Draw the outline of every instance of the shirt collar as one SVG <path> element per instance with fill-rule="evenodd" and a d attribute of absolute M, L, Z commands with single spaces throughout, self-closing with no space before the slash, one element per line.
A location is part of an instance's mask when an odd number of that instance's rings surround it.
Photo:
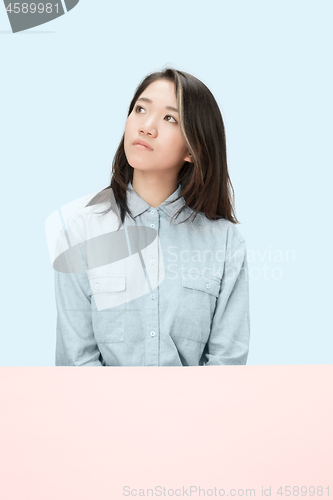
<path fill-rule="evenodd" d="M 152 208 L 149 204 L 138 195 L 134 189 L 130 181 L 127 186 L 127 204 L 133 216 L 136 217 L 148 209 Z M 186 204 L 185 199 L 181 196 L 177 201 L 176 198 L 181 195 L 182 186 L 180 183 L 175 191 L 162 203 L 155 209 L 160 209 L 164 211 L 170 218 L 182 207 Z"/>

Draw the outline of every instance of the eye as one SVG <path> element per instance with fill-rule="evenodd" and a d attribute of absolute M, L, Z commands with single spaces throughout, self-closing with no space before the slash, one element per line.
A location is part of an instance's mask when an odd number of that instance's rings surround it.
<path fill-rule="evenodd" d="M 144 110 L 144 108 L 142 106 L 138 105 L 135 107 L 135 110 L 138 114 L 138 112 L 141 113 L 141 111 L 139 111 L 139 109 Z"/>
<path fill-rule="evenodd" d="M 166 120 L 169 121 L 171 123 L 178 123 L 174 117 L 170 115 L 166 115 L 165 118 L 170 118 L 174 121 Z"/>

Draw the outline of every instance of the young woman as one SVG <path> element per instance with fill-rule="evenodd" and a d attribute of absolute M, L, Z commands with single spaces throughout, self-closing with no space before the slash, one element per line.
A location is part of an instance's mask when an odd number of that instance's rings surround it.
<path fill-rule="evenodd" d="M 147 75 L 138 87 L 129 108 L 125 131 L 113 161 L 111 183 L 67 220 L 66 241 L 75 249 L 80 249 L 82 271 L 67 257 L 67 268 L 55 267 L 55 284 L 58 316 L 57 327 L 56 365 L 95 366 L 185 366 L 245 364 L 248 356 L 250 331 L 249 312 L 249 290 L 245 241 L 236 227 L 237 222 L 233 206 L 233 190 L 228 173 L 224 125 L 218 105 L 208 88 L 199 80 L 190 74 L 172 69 Z"/>

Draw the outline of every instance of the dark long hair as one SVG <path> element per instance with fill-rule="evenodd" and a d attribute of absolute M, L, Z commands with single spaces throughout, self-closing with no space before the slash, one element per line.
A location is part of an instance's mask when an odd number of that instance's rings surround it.
<path fill-rule="evenodd" d="M 186 204 L 192 211 L 193 221 L 199 211 L 209 219 L 214 220 L 222 218 L 229 220 L 235 224 L 239 223 L 235 215 L 234 202 L 234 192 L 228 172 L 225 130 L 221 113 L 215 98 L 205 84 L 195 77 L 187 73 L 166 67 L 163 71 L 152 73 L 144 78 L 137 88 L 130 104 L 127 117 L 131 114 L 137 100 L 147 87 L 156 80 L 165 79 L 172 81 L 175 85 L 180 127 L 184 140 L 193 159 L 193 163 L 185 162 L 178 174 L 178 181 L 182 186 L 181 196 L 185 199 Z M 127 212 L 132 217 L 126 201 L 127 184 L 133 181 L 133 169 L 129 164 L 125 155 L 123 135 L 113 160 L 110 185 L 95 196 L 87 205 L 94 205 L 106 200 L 104 191 L 111 188 L 120 211 L 121 224 L 123 224 Z M 111 205 L 102 215 L 113 209 Z M 183 207 L 174 216 L 178 216 Z"/>

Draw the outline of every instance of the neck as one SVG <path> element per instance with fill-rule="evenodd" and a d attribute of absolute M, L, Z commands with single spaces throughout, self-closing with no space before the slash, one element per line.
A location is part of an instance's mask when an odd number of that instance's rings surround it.
<path fill-rule="evenodd" d="M 166 177 L 148 175 L 145 172 L 134 170 L 132 185 L 137 194 L 148 203 L 151 207 L 157 207 L 163 203 L 171 194 L 175 192 L 178 186 L 177 180 L 173 177 L 169 179 Z"/>

